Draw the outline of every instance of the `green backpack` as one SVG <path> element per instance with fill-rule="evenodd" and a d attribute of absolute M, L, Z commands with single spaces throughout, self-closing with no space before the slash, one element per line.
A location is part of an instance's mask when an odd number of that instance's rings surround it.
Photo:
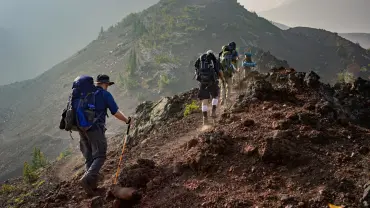
<path fill-rule="evenodd" d="M 230 51 L 224 51 L 221 56 L 221 57 L 220 61 L 222 66 L 223 72 L 225 76 L 231 77 L 233 72 L 234 72 L 235 68 L 235 67 L 232 62 L 232 52 Z"/>

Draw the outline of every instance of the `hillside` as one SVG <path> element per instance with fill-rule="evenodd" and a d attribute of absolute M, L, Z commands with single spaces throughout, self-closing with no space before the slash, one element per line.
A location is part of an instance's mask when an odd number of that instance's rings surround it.
<path fill-rule="evenodd" d="M 370 1 L 364 0 L 349 1 L 345 0 L 329 0 L 325 1 L 315 0 L 293 0 L 267 11 L 259 12 L 258 14 L 270 20 L 284 24 L 295 26 L 303 26 L 324 29 L 336 32 L 344 33 L 355 32 L 361 32 L 370 33 L 370 23 L 368 20 L 370 17 L 368 10 L 370 7 Z"/>
<path fill-rule="evenodd" d="M 107 73 L 117 84 L 110 89 L 121 108 L 129 112 L 141 101 L 155 99 L 161 96 L 168 96 L 196 87 L 197 83 L 193 80 L 193 63 L 200 53 L 210 49 L 218 52 L 222 45 L 234 40 L 241 50 L 252 48 L 260 71 L 264 72 L 275 66 L 290 66 L 305 71 L 315 69 L 327 81 L 335 80 L 338 73 L 354 62 L 362 66 L 367 65 L 369 60 L 366 50 L 332 33 L 321 30 L 319 36 L 330 37 L 328 43 L 310 35 L 315 35 L 317 30 L 306 28 L 308 36 L 294 30 L 283 31 L 257 15 L 249 12 L 235 1 L 228 2 L 208 0 L 164 0 L 138 14 L 131 14 L 117 24 L 102 32 L 95 40 L 68 59 L 55 66 L 35 79 L 0 87 L 0 96 L 8 99 L 0 99 L 0 114 L 8 115 L 0 127 L 1 140 L 0 179 L 4 179 L 21 174 L 23 162 L 29 159 L 33 146 L 38 146 L 51 159 L 55 157 L 71 143 L 68 134 L 58 129 L 60 113 L 65 105 L 70 89 L 72 80 L 80 74 L 90 74 L 95 76 L 99 73 Z M 121 131 L 123 125 L 114 119 L 109 119 L 108 132 L 111 135 Z M 221 16 L 215 15 L 223 11 L 234 11 Z M 367 72 L 362 72 L 364 77 L 368 77 Z M 342 53 L 338 54 L 340 48 Z"/>
<path fill-rule="evenodd" d="M 0 203 L 2 207 L 14 206 L 22 208 L 51 207 L 97 208 L 126 207 L 148 208 L 153 207 L 169 208 L 176 207 L 180 208 L 197 207 L 215 208 L 254 207 L 327 207 L 328 203 L 349 207 L 365 207 L 370 201 L 370 190 L 368 173 L 370 156 L 369 151 L 369 133 L 370 123 L 369 96 L 370 82 L 358 78 L 353 86 L 345 84 L 338 84 L 332 87 L 319 82 L 320 77 L 313 73 L 295 72 L 285 75 L 278 73 L 261 74 L 255 71 L 244 81 L 241 92 L 232 94 L 232 106 L 218 110 L 219 117 L 214 125 L 201 127 L 201 113 L 196 110 L 185 116 L 186 106 L 196 99 L 197 88 L 178 95 L 163 98 L 158 101 L 141 103 L 136 109 L 135 114 L 137 119 L 136 128 L 132 130 L 129 145 L 125 152 L 123 167 L 119 176 L 119 186 L 136 188 L 132 200 L 115 200 L 109 193 L 120 153 L 121 133 L 110 139 L 108 158 L 102 170 L 102 176 L 96 196 L 90 198 L 86 196 L 78 185 L 78 180 L 83 173 L 83 162 L 77 157 L 70 157 L 44 170 L 40 180 L 31 185 L 25 185 L 19 180 L 4 185 L 0 194 Z"/>
<path fill-rule="evenodd" d="M 362 47 L 366 49 L 370 49 L 370 33 L 340 33 L 339 35 L 355 43 L 359 43 Z"/>
<path fill-rule="evenodd" d="M 286 30 L 290 28 L 289 26 L 276 22 L 271 21 L 272 23 L 273 24 L 279 28 L 283 30 Z"/>

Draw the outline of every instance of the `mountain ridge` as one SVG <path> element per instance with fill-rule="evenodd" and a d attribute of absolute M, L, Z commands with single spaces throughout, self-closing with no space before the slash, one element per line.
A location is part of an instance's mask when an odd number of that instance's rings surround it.
<path fill-rule="evenodd" d="M 21 173 L 22 163 L 28 159 L 33 147 L 38 146 L 51 158 L 55 158 L 62 150 L 70 144 L 70 138 L 68 134 L 57 129 L 61 111 L 65 105 L 72 82 L 78 75 L 87 74 L 95 76 L 100 73 L 107 73 L 116 83 L 110 90 L 124 111 L 132 111 L 136 104 L 145 100 L 156 99 L 161 96 L 169 96 L 197 86 L 197 82 L 193 79 L 193 63 L 200 53 L 210 49 L 216 52 L 226 43 L 236 41 L 241 53 L 251 48 L 256 55 L 256 61 L 261 72 L 267 72 L 271 67 L 290 66 L 305 71 L 315 69 L 329 81 L 354 61 L 361 64 L 367 63 L 366 50 L 332 33 L 324 31 L 307 28 L 302 32 L 296 29 L 283 31 L 257 15 L 249 12 L 235 0 L 228 2 L 209 0 L 162 0 L 158 3 L 139 13 L 129 15 L 120 22 L 105 30 L 92 42 L 69 58 L 34 79 L 0 87 L 0 96 L 8 98 L 0 103 L 0 110 L 11 113 L 4 125 L 0 126 L 0 133 L 3 140 L 0 149 L 3 155 L 0 164 L 3 179 Z M 112 134 L 121 131 L 121 123 L 109 118 L 107 131 Z M 235 11 L 222 17 L 213 11 Z M 331 40 L 327 43 L 319 40 L 322 36 Z M 367 71 L 356 74 L 367 78 Z M 343 53 L 340 58 L 337 53 L 339 48 Z M 309 32 L 313 34 L 304 35 Z"/>

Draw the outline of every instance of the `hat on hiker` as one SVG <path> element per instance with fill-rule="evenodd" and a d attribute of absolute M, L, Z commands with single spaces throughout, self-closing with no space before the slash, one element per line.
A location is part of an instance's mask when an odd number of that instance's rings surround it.
<path fill-rule="evenodd" d="M 110 86 L 116 83 L 112 82 L 111 83 L 109 76 L 104 74 L 99 74 L 97 77 L 97 83 L 100 84 L 105 83 L 109 85 Z"/>

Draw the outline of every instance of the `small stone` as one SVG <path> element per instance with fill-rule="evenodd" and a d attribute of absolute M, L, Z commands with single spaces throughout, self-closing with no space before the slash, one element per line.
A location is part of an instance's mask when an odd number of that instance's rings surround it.
<path fill-rule="evenodd" d="M 304 207 L 305 203 L 303 202 L 299 202 L 298 205 L 298 207 Z"/>
<path fill-rule="evenodd" d="M 146 185 L 147 190 L 152 190 L 154 188 L 154 184 L 153 181 L 149 181 Z"/>
<path fill-rule="evenodd" d="M 150 139 L 145 139 L 140 143 L 142 147 L 143 146 L 149 141 L 149 140 Z"/>
<path fill-rule="evenodd" d="M 99 208 L 103 207 L 104 201 L 102 197 L 101 196 L 97 196 L 91 199 L 91 208 Z"/>
<path fill-rule="evenodd" d="M 368 147 L 364 146 L 362 146 L 361 148 L 360 146 L 359 152 L 360 154 L 365 155 L 369 153 L 370 151 Z"/>
<path fill-rule="evenodd" d="M 246 144 L 242 150 L 241 153 L 247 155 L 252 155 L 258 151 L 259 150 L 255 147 L 251 145 Z"/>
<path fill-rule="evenodd" d="M 186 143 L 186 149 L 188 150 L 194 147 L 198 144 L 198 140 L 196 139 L 192 139 Z"/>
<path fill-rule="evenodd" d="M 274 121 L 272 124 L 272 128 L 275 129 L 285 130 L 289 128 L 289 124 L 288 120 L 280 120 L 278 121 Z"/>
<path fill-rule="evenodd" d="M 254 120 L 250 119 L 247 119 L 243 121 L 243 125 L 246 127 L 247 127 L 251 126 L 255 124 Z"/>

